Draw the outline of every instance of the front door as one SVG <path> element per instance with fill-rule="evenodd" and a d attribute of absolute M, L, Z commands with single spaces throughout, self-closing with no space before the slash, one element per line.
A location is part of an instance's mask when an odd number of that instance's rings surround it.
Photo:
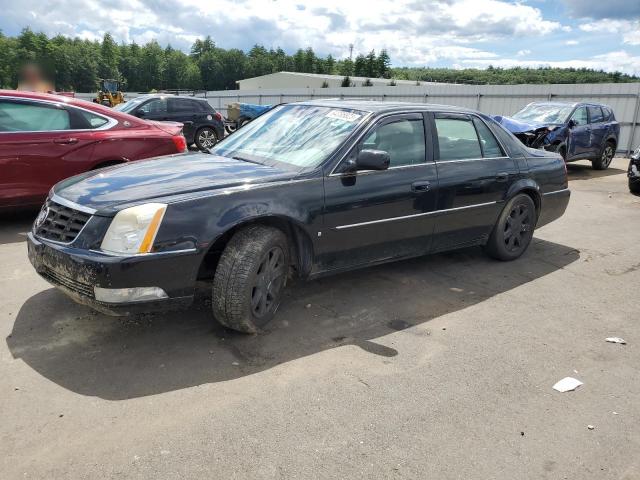
<path fill-rule="evenodd" d="M 502 147 L 484 122 L 478 116 L 456 113 L 436 113 L 432 118 L 437 135 L 434 139 L 434 149 L 437 153 L 436 160 L 439 182 L 437 205 L 438 214 L 436 230 L 433 240 L 433 251 L 440 251 L 458 247 L 483 243 L 489 236 L 503 207 L 508 188 L 518 178 L 518 169 L 513 159 L 507 156 Z"/>
<path fill-rule="evenodd" d="M 91 157 L 91 151 L 83 147 L 94 148 L 90 132 L 78 130 L 76 122 L 89 120 L 73 118 L 78 113 L 56 103 L 30 101 L 19 99 L 0 99 L 0 206 L 27 205 L 41 204 L 52 185 L 65 178 L 76 174 L 84 170 Z"/>
<path fill-rule="evenodd" d="M 591 130 L 590 141 L 590 155 L 595 158 L 601 156 L 606 135 L 608 130 L 608 126 L 604 121 L 604 116 L 600 106 L 588 106 L 589 122 Z"/>
<path fill-rule="evenodd" d="M 423 115 L 419 113 L 386 116 L 372 126 L 332 174 L 325 177 L 325 203 L 323 236 L 317 255 L 320 270 L 333 270 L 429 252 L 434 223 L 433 212 L 435 208 L 437 185 L 437 174 L 431 150 L 426 148 L 426 134 Z M 390 156 L 390 169 L 381 171 L 360 171 L 353 173 L 341 173 L 348 162 L 355 161 L 359 150 L 372 149 L 387 151 Z"/>
<path fill-rule="evenodd" d="M 570 118 L 570 120 L 573 120 L 573 125 L 569 133 L 569 138 L 567 148 L 567 159 L 574 159 L 586 157 L 590 154 L 591 146 L 591 128 L 588 121 L 587 106 L 581 106 L 576 108 Z"/>

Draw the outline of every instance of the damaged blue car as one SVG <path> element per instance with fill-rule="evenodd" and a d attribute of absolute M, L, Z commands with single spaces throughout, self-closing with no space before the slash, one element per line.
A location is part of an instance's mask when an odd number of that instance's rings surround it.
<path fill-rule="evenodd" d="M 611 108 L 605 105 L 586 102 L 575 103 L 553 102 L 549 101 L 530 103 L 511 117 L 497 116 L 492 117 L 513 134 L 525 145 L 532 148 L 539 148 L 560 153 L 566 162 L 589 159 L 594 169 L 601 170 L 608 168 L 615 154 L 619 139 L 620 127 Z"/>

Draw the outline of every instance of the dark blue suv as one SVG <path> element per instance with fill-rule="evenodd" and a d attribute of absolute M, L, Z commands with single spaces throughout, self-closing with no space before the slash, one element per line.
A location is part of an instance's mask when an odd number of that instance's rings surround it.
<path fill-rule="evenodd" d="M 560 153 L 566 162 L 586 159 L 591 161 L 594 169 L 601 170 L 608 168 L 615 154 L 618 143 L 620 127 L 611 108 L 605 105 L 586 102 L 575 103 L 553 102 L 532 102 L 511 117 L 494 116 L 494 119 L 510 131 L 527 146 L 534 148 L 542 148 Z"/>

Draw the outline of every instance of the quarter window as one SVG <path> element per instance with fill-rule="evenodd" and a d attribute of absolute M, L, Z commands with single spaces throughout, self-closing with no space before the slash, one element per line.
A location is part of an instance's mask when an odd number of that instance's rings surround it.
<path fill-rule="evenodd" d="M 501 148 L 496 139 L 484 122 L 476 118 L 473 121 L 480 139 L 483 157 L 488 158 L 494 158 L 503 157 L 504 153 Z"/>
<path fill-rule="evenodd" d="M 70 129 L 70 119 L 68 111 L 63 108 L 59 108 L 53 105 L 49 105 L 26 102 L 0 101 L 0 131 L 5 132 L 26 132 L 66 130 Z"/>
<path fill-rule="evenodd" d="M 572 115 L 570 119 L 574 121 L 575 125 L 586 125 L 588 122 L 587 111 L 586 107 L 582 106 L 576 109 Z"/>
<path fill-rule="evenodd" d="M 470 119 L 436 118 L 435 120 L 438 137 L 440 160 L 448 160 L 478 158 L 482 158 L 482 153 L 475 127 Z"/>
<path fill-rule="evenodd" d="M 107 124 L 110 121 L 106 118 L 83 110 L 78 110 L 79 113 L 88 125 L 83 128 L 95 129 L 99 128 Z"/>
<path fill-rule="evenodd" d="M 402 119 L 379 126 L 367 135 L 362 145 L 362 149 L 374 149 L 388 152 L 390 157 L 390 167 L 411 165 L 425 162 L 425 141 L 423 121 L 418 119 Z"/>

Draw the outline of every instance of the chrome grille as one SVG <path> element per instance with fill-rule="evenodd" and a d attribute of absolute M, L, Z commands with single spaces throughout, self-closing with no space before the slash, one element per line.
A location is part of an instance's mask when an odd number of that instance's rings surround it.
<path fill-rule="evenodd" d="M 35 223 L 35 233 L 38 237 L 63 243 L 70 243 L 74 241 L 91 216 L 90 214 L 62 205 L 48 199 L 44 206 L 42 211 Z"/>

